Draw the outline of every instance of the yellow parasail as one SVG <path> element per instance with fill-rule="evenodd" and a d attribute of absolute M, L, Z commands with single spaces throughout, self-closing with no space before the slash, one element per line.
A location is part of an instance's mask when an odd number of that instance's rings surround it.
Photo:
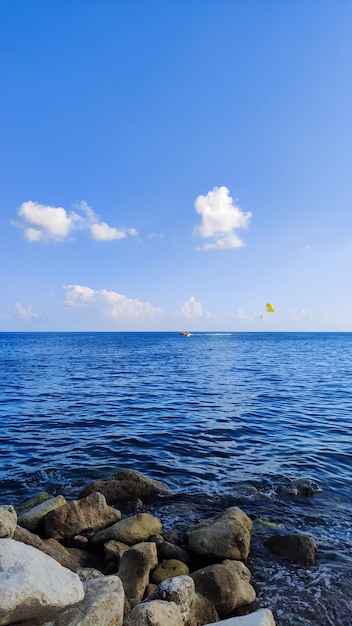
<path fill-rule="evenodd" d="M 266 303 L 266 308 L 267 312 L 271 312 L 271 313 L 275 311 L 275 309 L 273 305 L 269 303 Z"/>

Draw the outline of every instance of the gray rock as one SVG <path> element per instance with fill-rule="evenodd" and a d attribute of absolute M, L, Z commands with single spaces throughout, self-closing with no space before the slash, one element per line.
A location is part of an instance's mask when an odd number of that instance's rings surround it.
<path fill-rule="evenodd" d="M 147 553 L 131 548 L 125 551 L 121 557 L 117 574 L 122 582 L 125 594 L 131 607 L 133 607 L 140 602 L 141 602 L 144 596 L 145 590 L 149 582 L 150 567 L 150 563 Z"/>
<path fill-rule="evenodd" d="M 230 507 L 218 516 L 206 520 L 193 526 L 185 535 L 185 539 L 188 549 L 192 552 L 216 560 L 223 559 L 246 560 L 249 555 L 252 526 L 252 521 L 242 510 L 237 507 Z"/>
<path fill-rule="evenodd" d="M 208 622 L 218 621 L 219 617 L 214 605 L 195 590 L 195 585 L 193 579 L 188 575 L 171 578 L 163 581 L 149 596 L 148 601 L 159 599 L 175 603 L 178 607 L 183 618 L 184 626 L 201 626 Z"/>
<path fill-rule="evenodd" d="M 147 541 L 151 535 L 160 534 L 162 530 L 162 525 L 159 519 L 148 513 L 138 513 L 122 520 L 103 530 L 95 534 L 91 539 L 92 543 L 104 543 L 110 540 L 120 541 L 130 546 L 142 542 Z"/>
<path fill-rule="evenodd" d="M 108 576 L 87 580 L 84 584 L 84 599 L 77 605 L 67 610 L 49 625 L 51 626 L 121 626 L 123 621 L 124 603 L 124 593 L 121 581 L 117 576 Z"/>
<path fill-rule="evenodd" d="M 277 534 L 264 541 L 264 545 L 273 552 L 278 555 L 283 557 L 292 562 L 298 563 L 309 566 L 314 565 L 316 561 L 317 550 L 317 546 L 313 538 L 306 534 Z"/>
<path fill-rule="evenodd" d="M 84 595 L 83 586 L 78 576 L 69 570 L 63 567 L 53 559 L 34 548 L 11 539 L 0 539 L 0 625 L 5 625 L 35 618 L 38 622 L 55 618 L 65 607 L 72 605 L 82 600 Z"/>
<path fill-rule="evenodd" d="M 158 495 L 162 494 L 166 495 L 171 493 L 170 488 L 163 482 L 146 477 L 139 473 L 131 470 L 123 470 L 105 479 L 94 482 L 85 488 L 79 497 L 84 497 L 88 495 L 93 491 L 98 491 L 104 495 L 109 504 L 117 503 L 121 501 L 137 500 L 138 499 L 145 500 L 150 499 Z"/>
<path fill-rule="evenodd" d="M 254 601 L 256 594 L 254 589 L 250 584 L 251 575 L 249 570 L 242 562 L 238 561 L 225 560 L 222 564 L 214 564 L 196 571 L 190 574 L 194 581 L 196 590 L 214 604 L 220 616 L 227 616 L 237 608 L 241 606 L 249 604 Z"/>
<path fill-rule="evenodd" d="M 48 499 L 46 499 L 18 517 L 18 524 L 32 532 L 36 532 L 40 529 L 43 522 L 44 518 L 49 512 L 58 508 L 66 504 L 65 498 L 61 495 Z"/>
<path fill-rule="evenodd" d="M 123 626 L 140 626 L 144 625 L 153 626 L 184 626 L 184 622 L 180 610 L 174 602 L 170 602 L 159 600 L 153 600 L 138 605 L 134 608 L 123 623 Z"/>
<path fill-rule="evenodd" d="M 107 505 L 106 500 L 103 494 L 97 492 L 93 492 L 85 498 L 67 503 L 58 509 L 52 511 L 47 514 L 44 521 L 45 531 L 48 536 L 61 540 L 67 539 L 86 531 L 97 531 L 114 523 L 121 519 L 121 512 Z"/>
<path fill-rule="evenodd" d="M 187 552 L 179 546 L 175 545 L 175 544 L 165 540 L 164 542 L 160 544 L 158 549 L 159 557 L 162 560 L 176 559 L 183 562 L 187 564 L 189 563 L 189 556 Z"/>
<path fill-rule="evenodd" d="M 9 505 L 0 506 L 0 538 L 12 538 L 16 528 L 17 522 L 17 515 L 15 510 L 13 506 Z"/>

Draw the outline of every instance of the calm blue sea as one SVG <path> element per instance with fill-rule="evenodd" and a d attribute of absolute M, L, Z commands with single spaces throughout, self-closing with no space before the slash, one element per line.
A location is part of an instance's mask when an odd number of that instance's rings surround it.
<path fill-rule="evenodd" d="M 287 530 L 310 532 L 319 543 L 320 566 L 309 570 L 269 560 L 260 547 L 264 526 L 258 528 L 253 564 L 259 605 L 274 608 L 278 624 L 350 626 L 351 617 L 345 617 L 346 594 L 352 595 L 352 536 L 352 333 L 218 333 L 193 333 L 187 339 L 176 333 L 0 333 L 0 446 L 1 456 L 0 489 L 1 503 L 15 503 L 42 490 L 74 496 L 89 481 L 127 467 L 167 482 L 175 492 L 175 507 L 168 510 L 177 525 L 177 508 L 192 521 L 207 507 L 210 513 L 236 503 L 254 517 L 284 525 Z M 299 487 L 303 482 L 315 492 L 311 498 L 301 497 Z M 300 588 L 295 605 L 284 589 Z"/>

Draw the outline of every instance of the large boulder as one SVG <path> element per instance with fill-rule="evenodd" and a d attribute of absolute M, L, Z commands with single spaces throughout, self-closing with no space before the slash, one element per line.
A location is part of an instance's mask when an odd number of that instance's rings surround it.
<path fill-rule="evenodd" d="M 121 512 L 112 507 L 107 505 L 106 500 L 104 495 L 98 492 L 93 492 L 88 496 L 79 500 L 75 500 L 66 504 L 55 510 L 53 510 L 47 514 L 44 521 L 45 531 L 48 536 L 62 541 L 73 537 L 83 532 L 93 531 L 97 531 L 113 524 L 121 519 Z"/>
<path fill-rule="evenodd" d="M 264 545 L 270 550 L 276 554 L 283 557 L 292 562 L 298 563 L 309 566 L 314 565 L 316 561 L 317 549 L 316 543 L 312 537 L 306 534 L 296 533 L 298 534 L 277 534 L 264 541 Z"/>
<path fill-rule="evenodd" d="M 122 582 L 125 593 L 131 607 L 133 607 L 140 602 L 141 602 L 144 596 L 145 590 L 149 582 L 150 567 L 150 563 L 147 553 L 131 548 L 125 551 L 121 557 L 117 574 Z"/>
<path fill-rule="evenodd" d="M 247 567 L 240 561 L 225 560 L 222 564 L 214 564 L 196 571 L 190 574 L 194 581 L 196 590 L 214 604 L 220 616 L 226 616 L 233 612 L 236 608 L 252 603 L 255 599 L 256 595 L 254 588 L 250 585 L 251 574 Z"/>
<path fill-rule="evenodd" d="M 246 561 L 250 550 L 250 546 L 252 526 L 252 521 L 242 510 L 237 507 L 231 507 L 215 517 L 208 519 L 193 526 L 185 535 L 185 540 L 189 551 L 214 560 L 230 559 Z"/>
<path fill-rule="evenodd" d="M 154 626 L 184 626 L 182 615 L 177 605 L 173 602 L 169 602 L 161 600 L 153 600 L 138 605 L 133 609 L 123 623 L 123 626 L 139 626 L 143 625 Z"/>
<path fill-rule="evenodd" d="M 214 606 L 211 602 L 196 591 L 193 579 L 190 576 L 184 575 L 168 579 L 159 584 L 156 589 L 152 592 L 148 598 L 148 602 L 154 600 L 164 600 L 177 605 L 183 618 L 184 626 L 203 626 L 204 623 L 218 621 L 219 617 L 217 612 Z"/>
<path fill-rule="evenodd" d="M 96 481 L 87 486 L 79 496 L 84 497 L 88 495 L 93 491 L 98 491 L 104 494 L 108 503 L 111 504 L 126 501 L 133 501 L 138 499 L 145 500 L 151 499 L 158 495 L 166 495 L 171 493 L 170 488 L 163 482 L 146 477 L 139 473 L 131 470 L 121 470 L 115 474 L 102 480 Z"/>
<path fill-rule="evenodd" d="M 66 499 L 61 495 L 47 499 L 46 499 L 32 508 L 31 508 L 22 514 L 18 517 L 18 524 L 23 527 L 32 532 L 40 530 L 43 523 L 44 518 L 49 512 L 58 508 L 66 504 Z"/>
<path fill-rule="evenodd" d="M 12 538 L 16 528 L 17 522 L 17 515 L 15 510 L 13 506 L 9 505 L 0 506 L 0 538 Z"/>
<path fill-rule="evenodd" d="M 84 595 L 82 582 L 76 574 L 63 567 L 53 559 L 34 548 L 11 539 L 0 539 L 0 626 L 35 619 L 40 623 L 55 618 L 65 607 L 75 604 L 83 599 Z"/>
<path fill-rule="evenodd" d="M 49 626 L 121 626 L 123 621 L 124 605 L 124 592 L 121 580 L 116 576 L 107 576 L 87 580 L 83 583 L 84 591 L 84 599 L 77 605 L 68 609 L 53 622 Z"/>
<path fill-rule="evenodd" d="M 162 533 L 162 525 L 159 519 L 148 513 L 139 513 L 126 518 L 95 534 L 91 540 L 93 544 L 97 544 L 104 543 L 110 540 L 117 540 L 130 546 L 147 540 L 153 535 Z"/>

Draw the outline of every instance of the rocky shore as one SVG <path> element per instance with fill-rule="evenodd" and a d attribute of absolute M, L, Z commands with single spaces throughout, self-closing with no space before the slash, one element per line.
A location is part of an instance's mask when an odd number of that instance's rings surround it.
<path fill-rule="evenodd" d="M 217 515 L 190 526 L 182 535 L 172 530 L 165 531 L 160 518 L 142 510 L 145 504 L 158 497 L 171 495 L 166 484 L 127 470 L 91 484 L 74 501 L 68 501 L 61 495 L 41 494 L 15 507 L 8 505 L 0 506 L 0 625 L 19 624 L 26 626 L 201 626 L 218 623 L 227 626 L 275 626 L 275 621 L 270 608 L 250 611 L 256 596 L 248 566 L 253 525 L 249 516 L 237 506 L 230 506 Z M 308 566 L 315 564 L 317 548 L 313 538 L 303 534 L 282 534 L 276 532 L 266 542 L 267 549 L 288 560 Z"/>

